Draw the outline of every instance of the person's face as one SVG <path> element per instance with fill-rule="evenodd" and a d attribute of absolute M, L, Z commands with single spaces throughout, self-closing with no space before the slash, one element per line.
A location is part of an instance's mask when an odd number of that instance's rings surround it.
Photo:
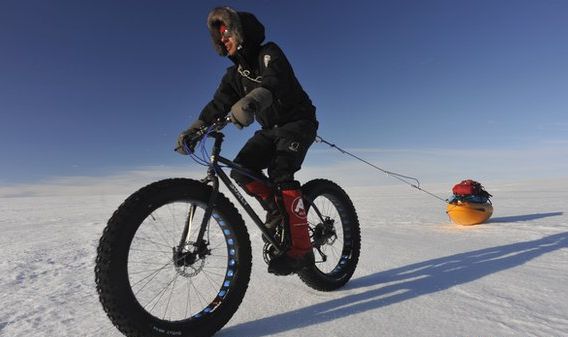
<path fill-rule="evenodd" d="M 236 54 L 237 50 L 237 46 L 235 42 L 234 38 L 230 31 L 226 29 L 225 29 L 221 31 L 221 42 L 225 47 L 227 51 L 229 56 L 233 56 Z"/>

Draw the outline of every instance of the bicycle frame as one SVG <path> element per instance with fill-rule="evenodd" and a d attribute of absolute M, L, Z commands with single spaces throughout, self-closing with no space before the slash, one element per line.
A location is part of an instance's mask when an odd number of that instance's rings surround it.
<path fill-rule="evenodd" d="M 202 182 L 212 184 L 213 190 L 204 215 L 197 238 L 197 248 L 203 247 L 205 242 L 203 239 L 209 222 L 212 215 L 214 206 L 219 192 L 219 178 L 231 192 L 236 199 L 249 215 L 260 230 L 267 241 L 274 246 L 278 253 L 284 253 L 284 247 L 278 243 L 268 230 L 265 225 L 229 177 L 224 171 L 220 164 L 224 165 L 231 169 L 236 169 L 256 180 L 261 181 L 271 187 L 273 185 L 265 177 L 243 167 L 224 157 L 220 156 L 221 146 L 224 138 L 224 134 L 217 131 L 212 131 L 207 136 L 215 139 L 210 160 L 207 176 Z M 188 233 L 194 210 L 193 205 L 190 209 L 180 242 L 179 249 L 181 249 Z"/>

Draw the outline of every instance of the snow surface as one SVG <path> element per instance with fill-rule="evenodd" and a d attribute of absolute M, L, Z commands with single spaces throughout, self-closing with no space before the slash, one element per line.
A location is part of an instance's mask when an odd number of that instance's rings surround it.
<path fill-rule="evenodd" d="M 301 336 L 305 337 L 342 336 L 568 336 L 568 180 L 485 184 L 494 197 L 495 214 L 487 224 L 465 227 L 451 224 L 445 213 L 445 205 L 438 200 L 404 186 L 354 187 L 346 188 L 358 211 L 362 228 L 362 254 L 358 268 L 351 282 L 343 289 L 329 293 L 316 292 L 301 283 L 297 277 L 278 277 L 268 274 L 262 258 L 259 231 L 249 225 L 254 253 L 253 270 L 249 289 L 240 308 L 226 327 L 215 336 Z M 0 245 L 1 249 L 0 274 L 1 279 L 0 336 L 121 336 L 103 312 L 95 290 L 93 269 L 98 239 L 110 215 L 132 190 L 100 193 L 95 189 L 82 188 L 87 192 L 58 195 L 46 192 L 33 196 L 0 196 Z M 446 197 L 451 186 L 438 186 L 432 191 Z"/>

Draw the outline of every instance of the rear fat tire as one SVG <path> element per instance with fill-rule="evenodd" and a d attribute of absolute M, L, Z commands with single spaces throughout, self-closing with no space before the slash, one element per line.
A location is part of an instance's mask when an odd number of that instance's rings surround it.
<path fill-rule="evenodd" d="M 230 248 L 236 262 L 231 273 L 231 282 L 222 298 L 218 296 L 210 305 L 212 309 L 208 314 L 205 309 L 200 314 L 180 320 L 170 321 L 153 316 L 141 306 L 131 288 L 128 272 L 128 259 L 130 246 L 138 228 L 151 213 L 162 206 L 175 202 L 195 201 L 204 205 L 208 203 L 212 188 L 195 180 L 185 179 L 168 179 L 148 185 L 132 195 L 115 211 L 103 233 L 98 246 L 95 270 L 95 279 L 100 300 L 104 309 L 112 322 L 124 335 L 132 337 L 161 336 L 181 336 L 194 337 L 211 336 L 225 325 L 237 310 L 244 296 L 249 283 L 252 261 L 250 240 L 242 218 L 236 209 L 226 197 L 221 194 L 218 195 L 214 212 L 222 219 L 225 237 L 232 239 Z M 211 226 L 216 225 L 215 220 L 211 219 Z M 214 302 L 220 299 L 220 304 Z"/>
<path fill-rule="evenodd" d="M 310 267 L 299 272 L 298 275 L 305 284 L 314 289 L 321 291 L 332 291 L 342 287 L 350 280 L 357 266 L 360 254 L 361 242 L 360 227 L 357 214 L 352 202 L 349 197 L 343 189 L 332 181 L 321 179 L 315 179 L 302 186 L 303 197 L 307 201 L 306 205 L 308 213 L 308 219 L 311 229 L 315 225 L 314 220 L 316 220 L 315 213 L 311 208 L 312 202 L 318 203 L 318 197 L 327 199 L 339 215 L 339 219 L 336 219 L 335 227 L 341 226 L 343 237 L 342 247 L 337 247 L 341 252 L 341 256 L 334 269 L 328 272 L 320 270 L 317 263 Z M 319 209 L 323 216 L 326 216 L 326 209 Z M 318 251 L 314 248 L 314 253 L 317 259 L 319 255 Z"/>

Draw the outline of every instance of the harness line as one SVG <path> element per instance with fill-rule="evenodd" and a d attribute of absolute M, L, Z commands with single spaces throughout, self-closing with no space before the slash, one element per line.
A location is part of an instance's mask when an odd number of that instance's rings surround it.
<path fill-rule="evenodd" d="M 323 143 L 337 150 L 342 153 L 350 156 L 378 170 L 386 174 L 386 175 L 396 179 L 408 185 L 429 195 L 444 202 L 444 203 L 448 203 L 448 200 L 440 197 L 420 187 L 420 182 L 417 178 L 404 175 L 394 172 L 383 169 L 339 147 L 334 144 L 327 141 L 318 135 L 315 139 L 316 143 Z M 416 182 L 415 184 L 410 181 Z"/>

